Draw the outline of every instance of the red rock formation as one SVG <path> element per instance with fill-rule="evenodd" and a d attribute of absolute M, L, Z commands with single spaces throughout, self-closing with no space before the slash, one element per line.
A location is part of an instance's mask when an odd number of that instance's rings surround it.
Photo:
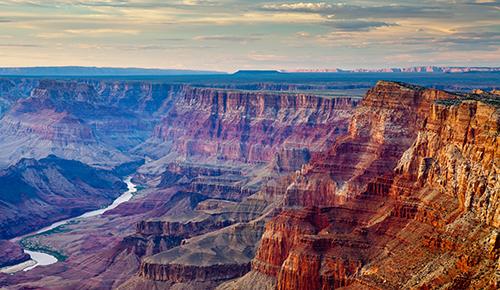
<path fill-rule="evenodd" d="M 348 135 L 339 139 L 332 147 L 327 154 L 320 154 L 304 167 L 287 190 L 285 203 L 289 205 L 314 206 L 338 204 L 366 190 L 367 184 L 375 177 L 391 172 L 405 150 L 409 148 L 415 137 L 419 126 L 424 123 L 432 100 L 454 98 L 458 96 L 441 91 L 392 82 L 379 82 L 376 87 L 369 91 L 355 112 L 349 127 Z"/>
<path fill-rule="evenodd" d="M 170 281 L 179 283 L 186 282 L 197 282 L 222 281 L 242 276 L 250 270 L 250 263 L 245 265 L 235 264 L 226 264 L 205 266 L 191 265 L 165 264 L 160 264 L 156 263 L 154 264 L 148 263 L 147 260 L 141 264 L 141 270 L 140 268 L 141 275 L 147 279 L 158 281 Z"/>
<path fill-rule="evenodd" d="M 357 101 L 350 98 L 324 98 L 307 95 L 274 94 L 186 87 L 172 109 L 155 130 L 154 137 L 149 142 L 154 143 L 171 142 L 172 150 L 188 159 L 229 160 L 245 162 L 270 162 L 280 147 L 307 148 L 312 151 L 322 150 L 329 146 L 336 136 L 346 131 L 347 120 Z M 146 152 L 155 150 L 146 148 Z"/>
<path fill-rule="evenodd" d="M 498 259 L 498 228 L 500 183 L 497 177 L 499 154 L 499 111 L 496 101 L 458 100 L 461 96 L 395 83 L 380 82 L 369 93 L 355 113 L 347 137 L 338 139 L 332 150 L 325 155 L 318 155 L 298 173 L 293 176 L 285 194 L 285 204 L 296 208 L 284 211 L 268 223 L 252 266 L 253 271 L 276 278 L 276 289 L 329 289 L 347 286 L 356 289 L 431 288 L 447 284 L 457 288 L 496 287 L 494 273 Z M 488 255 L 481 254 L 484 243 L 489 245 Z M 297 210 L 296 206 L 323 206 Z M 232 284 L 235 289 L 240 289 L 237 282 Z M 436 264 L 436 259 L 444 259 L 441 264 Z"/>
<path fill-rule="evenodd" d="M 161 197 L 154 212 L 139 218 L 138 232 L 122 240 L 117 251 L 102 259 L 100 274 L 91 278 L 87 285 L 115 287 L 109 276 L 140 266 L 139 274 L 126 284 L 135 288 L 174 287 L 193 282 L 192 287 L 211 286 L 246 273 L 252 256 L 252 271 L 240 280 L 221 285 L 227 289 L 328 289 L 344 287 L 359 289 L 499 288 L 495 279 L 500 252 L 498 228 L 498 106 L 485 101 L 461 100 L 464 96 L 392 82 L 379 82 L 356 110 L 348 127 L 342 112 L 336 111 L 335 101 L 303 96 L 293 99 L 288 94 L 262 98 L 257 94 L 206 89 L 183 88 L 183 94 L 156 131 L 152 145 L 169 147 L 167 151 L 200 162 L 228 161 L 255 164 L 269 162 L 276 171 L 293 171 L 310 157 L 311 161 L 289 176 L 279 175 L 279 179 L 263 178 L 264 187 L 252 197 L 223 205 L 216 202 L 198 204 L 203 198 L 231 198 L 220 193 L 238 191 L 227 182 L 245 175 L 247 171 L 232 172 L 226 167 L 198 166 L 165 158 L 167 171 L 161 178 L 160 187 L 179 186 L 187 196 L 207 195 L 201 199 L 176 198 L 176 194 Z M 304 156 L 307 138 L 314 142 L 308 157 Z M 212 232 L 205 232 L 225 225 L 221 221 L 238 223 Z M 340 122 L 339 130 L 335 133 L 335 122 Z M 89 270 L 92 263 L 85 259 Z M 321 109 L 314 113 L 312 107 Z M 269 218 L 264 230 L 262 225 Z"/>
<path fill-rule="evenodd" d="M 497 171 L 500 156 L 499 139 L 498 133 L 500 129 L 498 107 L 472 100 L 459 102 L 455 105 L 443 103 L 434 104 L 426 125 L 419 133 L 415 143 L 405 154 L 398 165 L 397 172 L 406 179 L 416 182 L 421 185 L 426 185 L 436 188 L 458 200 L 461 211 L 474 211 L 483 221 L 496 227 L 500 226 L 500 198 L 497 194 L 500 189 Z"/>

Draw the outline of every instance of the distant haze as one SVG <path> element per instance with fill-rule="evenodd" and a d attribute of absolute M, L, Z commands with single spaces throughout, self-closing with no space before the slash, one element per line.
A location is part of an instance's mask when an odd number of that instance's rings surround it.
<path fill-rule="evenodd" d="M 60 67 L 0 67 L 0 76 L 91 76 L 168 76 L 201 75 L 227 74 L 227 72 L 191 70 L 163 69 L 131 68 L 93 67 L 67 66 L 62 66 Z M 306 69 L 284 70 L 238 70 L 234 75 L 268 75 L 284 73 L 457 73 L 480 72 L 500 72 L 500 67 L 434 67 L 436 66 L 424 67 L 419 67 L 366 69 L 362 68 L 349 70 L 336 68 L 332 69 Z"/>
<path fill-rule="evenodd" d="M 126 68 L 89 67 L 65 66 L 67 67 L 38 67 L 0 68 L 0 75 L 8 75 L 15 76 L 19 75 L 28 76 L 139 76 L 146 75 L 150 76 L 161 75 L 192 75 L 221 74 L 221 72 L 209 71 L 187 70 L 163 69 Z"/>

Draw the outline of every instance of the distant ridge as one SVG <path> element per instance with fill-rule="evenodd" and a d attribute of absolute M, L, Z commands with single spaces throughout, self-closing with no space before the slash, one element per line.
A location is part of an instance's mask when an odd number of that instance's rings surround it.
<path fill-rule="evenodd" d="M 168 69 L 158 69 L 136 68 L 125 68 L 103 67 L 64 66 L 49 66 L 45 67 L 10 67 L 0 68 L 0 75 L 7 76 L 7 75 L 12 76 L 148 76 L 155 75 L 153 76 L 174 75 L 197 75 L 220 74 L 225 74 L 225 72 L 194 70 Z"/>
<path fill-rule="evenodd" d="M 280 74 L 281 72 L 277 70 L 240 70 L 236 72 L 232 75 L 253 75 L 270 74 Z"/>
<path fill-rule="evenodd" d="M 292 73 L 337 73 L 341 72 L 348 73 L 370 72 L 381 73 L 406 73 L 404 72 L 413 73 L 458 73 L 481 72 L 500 72 L 500 67 L 457 67 L 435 66 L 415 66 L 417 67 L 397 68 L 366 69 L 341 69 L 337 68 L 325 69 L 307 69 L 285 70 L 281 70 L 281 72 Z"/>

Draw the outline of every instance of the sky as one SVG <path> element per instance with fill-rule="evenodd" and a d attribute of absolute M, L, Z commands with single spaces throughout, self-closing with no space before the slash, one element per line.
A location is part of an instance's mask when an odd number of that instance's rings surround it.
<path fill-rule="evenodd" d="M 240 69 L 293 69 L 405 67 L 423 65 L 466 66 L 500 66 L 500 0 L 412 0 L 390 1 L 383 0 L 323 1 L 199 0 L 175 0 L 165 1 L 143 0 L 99 0 L 89 1 L 67 0 L 0 0 L 0 66 L 60 66 L 69 65 L 217 70 L 230 72 Z"/>

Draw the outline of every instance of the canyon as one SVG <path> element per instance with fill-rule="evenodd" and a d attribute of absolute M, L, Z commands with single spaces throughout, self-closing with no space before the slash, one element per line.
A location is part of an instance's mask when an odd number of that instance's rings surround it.
<path fill-rule="evenodd" d="M 2 112 L 0 122 L 0 162 L 5 168 L 0 174 L 0 184 L 5 178 L 0 197 L 0 207 L 6 204 L 0 246 L 6 254 L 1 256 L 0 267 L 28 260 L 17 243 L 7 240 L 42 226 L 107 204 L 125 189 L 121 178 L 130 175 L 140 189 L 131 199 L 99 217 L 69 223 L 48 234 L 26 237 L 25 242 L 43 245 L 68 258 L 61 262 L 12 275 L 0 274 L 0 286 L 9 289 L 43 288 L 56 289 L 365 289 L 497 288 L 500 251 L 499 111 L 500 96 L 488 90 L 497 85 L 490 82 L 474 93 L 446 91 L 394 81 L 379 81 L 362 96 L 345 93 L 346 83 L 294 83 L 234 82 L 226 83 L 138 81 L 105 80 L 3 79 L 1 85 Z M 352 88 L 357 92 L 367 84 L 355 83 Z M 342 90 L 335 97 L 323 90 Z"/>

